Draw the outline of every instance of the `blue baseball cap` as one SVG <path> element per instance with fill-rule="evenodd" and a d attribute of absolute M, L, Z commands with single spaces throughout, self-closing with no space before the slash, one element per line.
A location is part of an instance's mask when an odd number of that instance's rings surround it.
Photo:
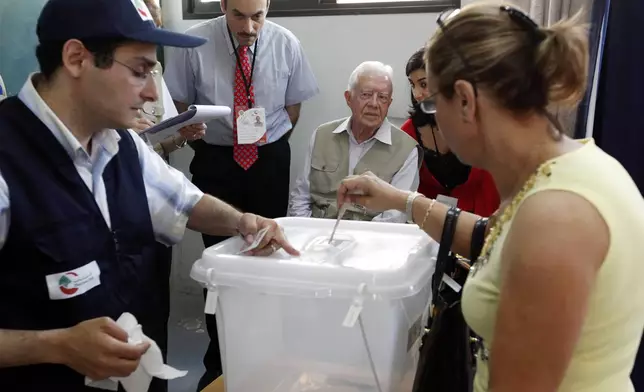
<path fill-rule="evenodd" d="M 37 34 L 40 42 L 62 42 L 72 39 L 115 38 L 123 38 L 138 42 L 154 44 L 164 46 L 189 48 L 201 46 L 208 41 L 206 39 L 157 28 L 150 12 L 143 0 L 49 0 L 44 7 L 37 22 Z"/>

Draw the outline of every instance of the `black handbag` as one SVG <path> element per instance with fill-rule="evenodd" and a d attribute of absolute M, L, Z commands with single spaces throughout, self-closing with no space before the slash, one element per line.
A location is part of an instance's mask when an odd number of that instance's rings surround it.
<path fill-rule="evenodd" d="M 461 210 L 451 207 L 446 216 L 437 257 L 436 268 L 432 281 L 432 301 L 427 331 L 423 338 L 412 392 L 471 392 L 473 388 L 473 378 L 475 370 L 474 354 L 478 348 L 476 336 L 472 334 L 463 317 L 461 309 L 461 290 L 455 291 L 450 285 L 443 283 L 443 276 L 447 275 L 462 287 L 467 277 L 468 270 L 462 267 L 457 257 L 451 250 L 457 222 Z M 471 257 L 474 261 L 482 249 L 487 219 L 479 219 L 472 234 Z"/>

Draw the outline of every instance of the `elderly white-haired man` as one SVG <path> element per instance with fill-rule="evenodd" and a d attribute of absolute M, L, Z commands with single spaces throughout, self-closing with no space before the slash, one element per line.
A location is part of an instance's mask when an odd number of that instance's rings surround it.
<path fill-rule="evenodd" d="M 323 124 L 313 133 L 304 169 L 292 192 L 289 207 L 289 216 L 328 218 L 336 218 L 338 214 L 336 199 L 336 192 L 341 181 L 348 175 L 357 175 L 370 171 L 396 187 L 416 191 L 418 184 L 418 175 L 422 157 L 418 144 L 404 132 L 387 121 L 387 113 L 392 102 L 393 78 L 392 67 L 376 61 L 368 61 L 359 65 L 350 76 L 348 88 L 344 95 L 346 102 L 352 113 L 350 117 L 336 120 Z M 406 220 L 405 214 L 395 211 L 386 211 L 380 214 L 352 205 L 346 212 L 343 218 L 353 220 L 397 222 L 403 224 Z"/>

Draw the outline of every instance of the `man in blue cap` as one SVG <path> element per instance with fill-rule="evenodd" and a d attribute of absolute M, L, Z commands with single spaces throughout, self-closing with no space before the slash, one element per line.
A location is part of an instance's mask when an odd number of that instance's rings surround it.
<path fill-rule="evenodd" d="M 186 227 L 212 235 L 243 235 L 248 242 L 261 229 L 269 230 L 253 254 L 268 255 L 281 247 L 295 255 L 276 222 L 251 214 L 243 214 L 218 199 L 202 193 L 179 172 L 169 166 L 129 129 L 144 103 L 158 99 L 151 71 L 156 63 L 156 45 L 195 47 L 205 43 L 203 39 L 157 29 L 142 0 L 51 0 L 45 5 L 38 22 L 39 45 L 36 52 L 42 72 L 31 75 L 17 97 L 9 97 L 0 103 L 0 289 L 0 390 L 28 392 L 54 389 L 69 392 L 96 390 L 85 386 L 85 377 L 95 380 L 128 376 L 137 368 L 148 344 L 128 344 L 128 334 L 113 321 L 126 311 L 134 315 L 150 338 L 156 341 L 159 301 L 154 251 L 156 240 L 171 245 L 180 240 Z"/>

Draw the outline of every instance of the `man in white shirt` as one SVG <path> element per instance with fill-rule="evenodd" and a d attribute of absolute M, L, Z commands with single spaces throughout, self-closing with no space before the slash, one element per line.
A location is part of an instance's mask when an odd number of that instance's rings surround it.
<path fill-rule="evenodd" d="M 266 19 L 271 0 L 225 0 L 220 2 L 223 16 L 197 24 L 189 29 L 186 33 L 208 39 L 208 43 L 198 48 L 174 49 L 167 53 L 165 79 L 180 112 L 192 104 L 229 106 L 234 111 L 231 115 L 207 123 L 208 129 L 202 140 L 189 143 L 195 154 L 190 166 L 193 183 L 203 191 L 230 203 L 241 210 L 272 218 L 283 217 L 287 214 L 290 180 L 291 151 L 289 137 L 299 118 L 302 103 L 316 95 L 319 88 L 301 44 L 291 31 Z M 211 342 L 204 359 L 206 373 L 199 383 L 199 391 L 222 373 L 222 368 L 215 316 L 205 315 Z M 248 124 L 252 134 L 259 129 L 263 135 L 257 140 L 249 138 L 238 118 L 245 112 L 251 112 Z M 203 234 L 204 247 L 210 247 L 227 237 Z M 256 114 L 260 114 L 260 121 L 256 123 Z"/>
<path fill-rule="evenodd" d="M 338 214 L 336 191 L 342 179 L 349 175 L 370 171 L 400 189 L 417 190 L 421 154 L 418 144 L 404 132 L 390 123 L 386 117 L 392 101 L 392 84 L 393 72 L 391 67 L 375 61 L 368 61 L 359 65 L 351 75 L 345 97 L 352 114 L 349 118 L 336 120 L 322 125 L 313 134 L 304 170 L 292 192 L 289 208 L 289 216 L 328 218 L 336 218 Z M 386 211 L 379 214 L 354 206 L 350 206 L 343 219 L 393 222 L 404 223 L 406 219 L 405 214 L 395 211 Z"/>
<path fill-rule="evenodd" d="M 216 119 L 207 124 L 208 129 L 202 140 L 188 143 L 196 151 L 190 167 L 193 183 L 202 190 L 232 204 L 237 208 L 271 218 L 284 217 L 288 206 L 291 154 L 288 138 L 298 121 L 302 103 L 314 97 L 319 91 L 317 82 L 300 42 L 291 31 L 267 19 L 270 0 L 226 0 L 221 2 L 223 16 L 200 23 L 188 29 L 186 33 L 208 39 L 208 43 L 198 48 L 171 49 L 166 57 L 165 81 L 180 113 L 191 104 L 230 106 L 234 113 L 229 116 Z M 266 132 L 256 143 L 243 143 L 244 130 L 237 126 L 239 113 L 257 109 L 261 114 L 259 129 Z M 211 246 L 225 238 L 204 236 L 205 247 Z M 248 121 L 252 127 L 256 122 L 254 113 Z"/>

